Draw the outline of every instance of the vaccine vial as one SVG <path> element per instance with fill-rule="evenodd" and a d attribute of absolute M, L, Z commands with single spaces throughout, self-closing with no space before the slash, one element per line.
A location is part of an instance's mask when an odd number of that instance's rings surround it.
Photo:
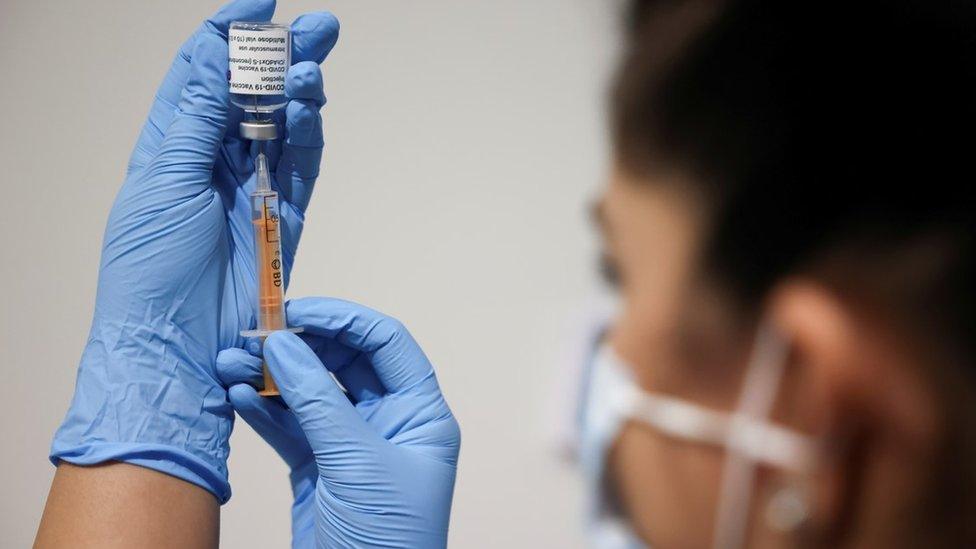
<path fill-rule="evenodd" d="M 285 76 L 290 65 L 291 45 L 290 27 L 268 22 L 239 22 L 231 22 L 228 35 L 229 55 L 229 71 L 228 75 L 231 103 L 260 118 L 284 106 L 287 102 L 285 95 Z"/>

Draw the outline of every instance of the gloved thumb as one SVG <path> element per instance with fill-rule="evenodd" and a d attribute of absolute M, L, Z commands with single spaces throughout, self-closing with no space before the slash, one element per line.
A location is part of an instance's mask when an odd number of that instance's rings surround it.
<path fill-rule="evenodd" d="M 327 466 L 330 456 L 347 455 L 354 449 L 363 449 L 375 443 L 379 436 L 372 431 L 313 351 L 298 336 L 282 330 L 268 337 L 264 345 L 264 358 L 284 400 L 297 418 L 320 465 L 324 459 Z"/>

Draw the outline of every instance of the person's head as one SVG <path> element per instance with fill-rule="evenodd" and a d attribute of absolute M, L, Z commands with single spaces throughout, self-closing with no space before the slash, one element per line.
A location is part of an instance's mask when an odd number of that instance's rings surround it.
<path fill-rule="evenodd" d="M 976 512 L 976 276 L 974 248 L 976 213 L 970 190 L 976 178 L 976 6 L 966 2 L 903 1 L 794 3 L 778 1 L 636 0 L 629 11 L 623 57 L 611 96 L 614 173 L 598 207 L 608 273 L 620 289 L 622 309 L 609 335 L 610 345 L 631 365 L 643 390 L 674 395 L 719 410 L 735 409 L 758 327 L 767 324 L 788 346 L 785 371 L 771 419 L 819 441 L 812 471 L 798 479 L 769 466 L 758 469 L 748 535 L 752 546 L 779 544 L 898 546 L 976 541 L 971 513 Z M 614 443 L 609 470 L 616 494 L 634 530 L 653 545 L 698 547 L 710 543 L 725 451 L 719 448 L 683 442 L 632 422 Z M 785 482 L 802 484 L 810 516 L 800 527 L 784 533 L 771 531 L 762 515 L 765 501 Z"/>

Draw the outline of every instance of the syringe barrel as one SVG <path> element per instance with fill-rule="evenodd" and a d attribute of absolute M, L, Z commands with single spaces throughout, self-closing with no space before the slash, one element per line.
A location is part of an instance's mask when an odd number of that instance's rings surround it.
<path fill-rule="evenodd" d="M 257 288 L 257 329 L 271 331 L 286 328 L 284 304 L 284 282 L 283 259 L 281 251 L 279 206 L 278 195 L 275 191 L 259 191 L 251 194 L 252 222 L 254 227 Z"/>

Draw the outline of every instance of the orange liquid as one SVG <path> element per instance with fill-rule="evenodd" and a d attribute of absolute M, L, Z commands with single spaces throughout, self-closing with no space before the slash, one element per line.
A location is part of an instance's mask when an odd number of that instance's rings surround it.
<path fill-rule="evenodd" d="M 253 221 L 255 233 L 255 250 L 258 269 L 257 276 L 258 293 L 257 300 L 257 328 L 263 330 L 277 330 L 286 328 L 284 309 L 284 281 L 280 237 L 277 193 L 272 193 L 252 196 Z M 263 367 L 264 381 L 264 390 L 258 393 L 264 395 L 280 395 L 265 363 Z"/>

